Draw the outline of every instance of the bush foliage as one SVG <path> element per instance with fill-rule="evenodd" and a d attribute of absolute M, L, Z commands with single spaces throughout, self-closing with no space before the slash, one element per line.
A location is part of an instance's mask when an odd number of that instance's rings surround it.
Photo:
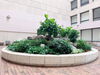
<path fill-rule="evenodd" d="M 84 53 L 83 52 L 85 51 L 81 49 L 73 49 L 72 54 Z"/>
<path fill-rule="evenodd" d="M 61 27 L 59 27 L 59 33 L 61 37 L 66 37 L 70 42 L 75 43 L 76 42 L 78 37 L 79 37 L 79 32 L 77 30 L 73 29 L 71 28 L 73 27 L 67 27 L 66 29 Z"/>
<path fill-rule="evenodd" d="M 37 40 L 23 40 L 16 42 L 15 42 L 12 44 L 8 46 L 8 49 L 12 51 L 19 52 L 29 53 L 34 54 L 68 54 L 72 52 L 72 48 L 69 42 L 68 42 L 64 40 L 53 40 L 46 44 L 45 47 L 41 47 L 41 44 L 45 43 L 43 42 L 44 43 L 39 42 L 40 40 L 39 38 L 38 42 L 37 44 Z"/>
<path fill-rule="evenodd" d="M 72 29 L 69 34 L 68 37 L 71 42 L 75 43 L 76 42 L 78 37 L 79 37 L 79 32 L 76 30 Z"/>
<path fill-rule="evenodd" d="M 84 49 L 82 50 L 87 51 L 91 50 L 91 45 L 89 45 L 86 41 L 82 40 L 78 40 L 77 42 L 77 46 L 76 47 L 80 49 Z"/>
<path fill-rule="evenodd" d="M 27 51 L 26 49 L 26 53 L 35 54 L 47 54 L 49 49 L 50 48 L 45 47 L 45 48 L 38 46 L 32 46 L 34 47 L 31 46 Z"/>
<path fill-rule="evenodd" d="M 45 21 L 43 22 L 41 22 L 41 26 L 40 27 L 37 31 L 38 36 L 39 35 L 43 35 L 48 37 L 47 38 L 49 41 L 52 37 L 56 37 L 58 34 L 58 25 L 55 20 L 56 19 L 52 18 L 49 19 L 47 14 L 45 14 Z"/>
<path fill-rule="evenodd" d="M 68 42 L 64 40 L 54 40 L 49 43 L 49 48 L 54 50 L 55 53 L 62 54 L 70 54 L 72 52 L 72 48 L 69 42 Z"/>

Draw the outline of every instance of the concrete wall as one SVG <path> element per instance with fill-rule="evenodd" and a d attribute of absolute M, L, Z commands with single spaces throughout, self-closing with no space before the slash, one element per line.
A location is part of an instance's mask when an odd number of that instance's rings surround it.
<path fill-rule="evenodd" d="M 28 33 L 24 32 L 26 33 L 20 32 L 14 32 L 4 31 L 0 31 L 0 42 L 11 41 L 12 42 L 18 40 L 27 39 L 25 38 L 32 36 L 30 37 L 35 37 L 37 35 L 33 33 Z"/>
<path fill-rule="evenodd" d="M 44 19 L 43 15 L 46 13 L 51 17 L 55 18 L 57 21 L 57 23 L 64 27 L 69 26 L 70 22 L 69 21 L 70 18 L 67 15 L 67 0 L 0 0 L 0 31 L 1 29 L 0 35 L 0 37 L 1 35 L 0 40 L 6 41 L 4 40 L 12 40 L 12 39 L 15 40 L 19 38 L 20 37 L 15 36 L 18 34 L 13 32 L 20 32 L 19 36 L 20 35 L 21 35 L 20 38 L 24 38 L 25 35 L 26 38 L 26 34 L 24 35 L 23 32 L 33 33 L 37 33 L 36 32 L 40 25 L 40 21 L 43 21 Z M 13 37 L 10 39 L 11 38 L 6 37 L 5 38 L 5 34 L 7 36 Z M 8 32 L 6 33 L 1 31 L 10 31 L 8 34 Z M 28 37 L 31 34 L 27 34 Z M 9 19 L 6 18 L 8 17 Z M 33 36 L 32 34 L 31 36 Z"/>
<path fill-rule="evenodd" d="M 36 33 L 36 29 L 39 27 L 40 23 L 40 21 L 43 21 L 44 19 L 43 15 L 46 13 L 49 14 L 50 17 L 54 17 L 57 21 L 57 23 L 65 27 L 68 25 L 68 21 L 67 23 L 68 18 L 66 14 L 67 12 L 66 5 L 67 1 L 65 0 L 0 0 L 0 30 L 11 31 L 26 32 L 32 32 Z M 10 17 L 10 18 L 8 21 L 6 17 L 9 15 Z"/>

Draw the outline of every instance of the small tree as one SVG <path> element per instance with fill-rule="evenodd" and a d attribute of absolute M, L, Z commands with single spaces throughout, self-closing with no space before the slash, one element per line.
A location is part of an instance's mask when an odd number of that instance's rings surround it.
<path fill-rule="evenodd" d="M 72 29 L 72 27 L 62 28 L 60 25 L 59 27 L 59 33 L 61 37 L 67 37 L 67 39 Z"/>
<path fill-rule="evenodd" d="M 66 37 L 67 31 L 66 33 L 66 29 L 65 29 L 60 26 L 59 27 L 59 35 L 62 37 Z"/>
<path fill-rule="evenodd" d="M 59 33 L 61 37 L 66 37 L 70 42 L 75 43 L 76 42 L 79 35 L 79 32 L 71 27 L 67 27 L 66 29 L 61 27 L 59 27 Z"/>
<path fill-rule="evenodd" d="M 52 18 L 49 19 L 47 14 L 43 15 L 45 16 L 45 21 L 43 22 L 41 22 L 41 26 L 40 27 L 37 31 L 38 36 L 39 35 L 43 35 L 46 36 L 49 41 L 50 39 L 57 36 L 58 34 L 58 25 L 55 20 L 56 19 Z"/>
<path fill-rule="evenodd" d="M 67 39 L 69 36 L 71 31 L 73 30 L 72 27 L 67 27 L 66 29 L 66 33 Z"/>
<path fill-rule="evenodd" d="M 69 34 L 68 37 L 71 42 L 75 43 L 76 42 L 78 37 L 79 37 L 79 32 L 76 30 L 72 29 Z"/>

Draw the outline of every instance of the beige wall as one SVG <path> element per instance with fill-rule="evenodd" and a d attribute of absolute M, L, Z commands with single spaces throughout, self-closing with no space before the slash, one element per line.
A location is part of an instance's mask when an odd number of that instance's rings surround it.
<path fill-rule="evenodd" d="M 33 33 L 24 33 L 14 32 L 4 31 L 0 31 L 0 42 L 4 41 L 2 42 L 6 41 L 10 41 L 13 42 L 13 41 L 25 39 L 28 37 L 33 37 L 37 35 Z"/>
<path fill-rule="evenodd" d="M 21 38 L 21 39 L 26 37 L 27 36 L 31 35 L 32 37 L 32 34 L 26 34 L 22 32 L 35 33 L 36 33 L 36 32 L 40 25 L 40 21 L 43 21 L 44 19 L 43 15 L 46 13 L 50 15 L 48 16 L 55 18 L 58 24 L 59 24 L 64 27 L 69 26 L 69 17 L 65 14 L 68 13 L 67 10 L 67 0 L 0 0 L 0 31 L 1 29 L 0 36 L 0 40 L 2 41 L 9 40 L 13 41 L 11 40 L 16 40 Z M 8 20 L 7 21 L 7 16 L 10 16 L 10 19 Z M 12 31 L 10 32 L 1 32 L 3 31 Z M 21 32 L 19 33 L 12 33 L 14 32 Z"/>
<path fill-rule="evenodd" d="M 66 15 L 67 11 L 67 4 L 66 6 L 67 1 L 65 0 L 0 0 L 0 30 L 14 31 L 23 32 L 32 32 L 36 33 L 36 31 L 40 24 L 40 21 L 43 21 L 44 19 L 43 15 L 46 13 L 49 14 L 50 17 L 54 17 L 57 21 L 57 23 L 65 27 L 70 25 L 68 25 L 69 23 L 69 19 L 68 21 L 69 17 Z M 5 18 L 9 15 L 12 18 L 9 21 Z"/>

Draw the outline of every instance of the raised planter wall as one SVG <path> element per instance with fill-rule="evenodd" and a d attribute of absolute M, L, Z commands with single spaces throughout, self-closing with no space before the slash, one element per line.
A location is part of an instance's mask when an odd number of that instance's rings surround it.
<path fill-rule="evenodd" d="M 2 58 L 9 61 L 20 64 L 28 65 L 39 66 L 71 66 L 84 64 L 89 63 L 97 59 L 98 55 L 98 50 L 97 50 L 93 48 L 91 49 L 93 50 L 85 53 L 75 54 L 61 55 L 41 55 L 33 54 L 19 53 L 10 51 L 5 48 L 4 49 L 3 48 L 1 52 L 2 54 Z"/>

